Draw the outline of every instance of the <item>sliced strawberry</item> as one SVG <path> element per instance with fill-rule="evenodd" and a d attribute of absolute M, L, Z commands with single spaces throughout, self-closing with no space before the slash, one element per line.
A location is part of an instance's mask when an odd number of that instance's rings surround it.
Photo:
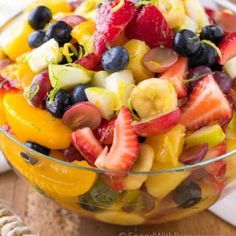
<path fill-rule="evenodd" d="M 106 45 L 112 45 L 123 31 L 127 25 L 135 15 L 136 9 L 135 5 L 131 1 L 125 0 L 115 0 L 113 1 L 108 1 L 104 3 L 98 11 L 96 21 L 96 31 L 94 39 L 95 54 L 100 57 L 106 50 Z"/>
<path fill-rule="evenodd" d="M 236 56 L 236 31 L 235 33 L 231 33 L 226 36 L 221 42 L 218 46 L 221 52 L 222 57 L 219 58 L 218 61 L 221 65 L 223 65 L 229 60 Z"/>
<path fill-rule="evenodd" d="M 82 128 L 84 129 L 79 129 L 76 131 L 72 133 L 72 143 L 88 162 L 89 163 L 92 165 L 94 165 L 94 163 L 99 155 L 100 155 L 102 151 L 102 147 L 97 140 L 93 134 L 92 130 L 89 128 Z"/>
<path fill-rule="evenodd" d="M 172 48 L 173 44 L 173 36 L 174 34 L 172 30 L 168 25 L 163 15 L 162 14 L 155 6 L 151 5 L 147 5 L 145 6 L 140 8 L 133 19 L 129 24 L 126 29 L 126 35 L 128 39 L 137 39 L 145 41 L 151 48 L 162 46 L 169 48 Z"/>
<path fill-rule="evenodd" d="M 185 126 L 189 130 L 195 130 L 205 125 L 213 123 L 225 121 L 230 119 L 232 115 L 232 110 L 230 105 L 228 101 L 215 81 L 212 75 L 209 75 L 203 79 L 196 85 L 187 102 L 181 109 L 182 111 L 182 115 L 180 123 Z"/>
<path fill-rule="evenodd" d="M 96 67 L 99 61 L 99 58 L 93 53 L 90 54 L 76 61 L 75 64 L 79 64 L 80 65 L 88 70 L 94 70 Z"/>
<path fill-rule="evenodd" d="M 224 176 L 226 172 L 226 170 L 227 164 L 225 160 L 219 160 L 207 165 L 205 168 L 206 170 L 216 178 L 220 178 Z M 226 153 L 227 149 L 226 143 L 224 142 L 215 147 L 210 149 L 204 159 L 205 160 L 210 160 L 220 156 Z"/>
<path fill-rule="evenodd" d="M 187 95 L 187 88 L 184 82 L 185 76 L 186 78 L 186 74 L 188 67 L 188 62 L 187 58 L 186 58 L 180 57 L 177 62 L 161 76 L 162 79 L 166 79 L 171 81 L 175 86 L 177 94 L 179 99 L 186 97 Z"/>
<path fill-rule="evenodd" d="M 112 170 L 126 171 L 131 169 L 133 165 L 136 160 L 139 150 L 139 146 L 138 137 L 135 132 L 132 126 L 132 116 L 130 111 L 126 108 L 122 108 L 115 123 L 114 136 L 113 143 L 109 152 L 107 146 L 96 160 L 95 164 L 97 167 Z"/>
<path fill-rule="evenodd" d="M 125 174 L 113 174 L 107 173 L 103 175 L 103 178 L 105 182 L 109 185 L 112 190 L 116 192 L 120 192 L 123 191 L 125 186 L 124 187 Z"/>
<path fill-rule="evenodd" d="M 214 9 L 206 7 L 205 6 L 205 11 L 208 16 L 210 24 L 214 24 L 215 20 L 216 13 Z"/>
<path fill-rule="evenodd" d="M 86 19 L 84 17 L 75 15 L 70 15 L 72 16 L 65 16 L 63 19 L 62 17 L 62 21 L 66 22 L 68 24 L 73 28 L 82 22 L 86 21 Z"/>
<path fill-rule="evenodd" d="M 116 118 L 112 118 L 111 120 L 107 121 L 108 120 L 103 120 L 100 125 L 95 131 L 94 129 L 94 134 L 95 136 L 99 141 L 102 145 L 111 145 L 113 141 L 114 135 L 114 130 L 115 126 Z"/>
<path fill-rule="evenodd" d="M 236 32 L 236 15 L 228 11 L 222 11 L 217 15 L 216 20 L 218 25 L 219 24 L 223 29 L 226 33 L 231 33 Z"/>

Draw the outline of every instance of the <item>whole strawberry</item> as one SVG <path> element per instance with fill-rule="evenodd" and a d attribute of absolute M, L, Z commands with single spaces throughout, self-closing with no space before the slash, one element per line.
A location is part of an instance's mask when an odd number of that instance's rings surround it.
<path fill-rule="evenodd" d="M 161 46 L 169 48 L 172 48 L 173 42 L 173 36 L 174 34 L 172 30 L 168 25 L 163 15 L 162 14 L 155 6 L 151 5 L 147 5 L 139 9 L 134 17 L 127 27 L 125 32 L 128 39 L 138 39 L 144 41 L 152 48 Z"/>

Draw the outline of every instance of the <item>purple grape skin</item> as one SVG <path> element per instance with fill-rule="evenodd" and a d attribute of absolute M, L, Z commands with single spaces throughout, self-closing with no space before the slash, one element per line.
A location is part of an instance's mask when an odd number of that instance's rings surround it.
<path fill-rule="evenodd" d="M 232 87 L 233 83 L 233 79 L 225 73 L 220 71 L 216 71 L 215 73 L 214 71 L 214 78 L 217 83 L 222 91 L 223 93 L 228 94 L 230 91 Z"/>
<path fill-rule="evenodd" d="M 192 165 L 198 163 L 203 160 L 203 159 L 206 155 L 208 151 L 208 144 L 204 144 L 200 145 L 194 146 L 184 150 L 179 159 L 180 162 L 186 165 Z"/>
<path fill-rule="evenodd" d="M 45 102 L 47 95 L 52 89 L 51 83 L 49 78 L 48 71 L 44 71 L 35 76 L 32 82 L 29 93 L 29 100 L 32 105 L 36 107 L 40 107 Z"/>
<path fill-rule="evenodd" d="M 191 79 L 204 75 L 202 79 L 209 74 L 212 74 L 212 70 L 209 67 L 205 66 L 200 66 L 198 67 L 197 67 L 193 69 L 189 72 L 188 79 Z M 189 83 L 189 92 L 191 92 L 196 85 L 201 79 L 200 79 L 196 81 L 194 81 Z"/>

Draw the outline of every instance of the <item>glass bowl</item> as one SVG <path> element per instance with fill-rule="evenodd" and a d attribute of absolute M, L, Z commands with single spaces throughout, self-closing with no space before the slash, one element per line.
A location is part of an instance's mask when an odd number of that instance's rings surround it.
<path fill-rule="evenodd" d="M 193 165 L 186 166 L 175 168 L 149 172 L 129 172 L 107 171 L 88 167 L 82 162 L 75 163 L 70 163 L 63 161 L 58 153 L 51 154 L 57 158 L 46 156 L 26 147 L 12 136 L 2 129 L 0 131 L 0 146 L 12 169 L 26 180 L 40 193 L 58 203 L 65 208 L 78 213 L 83 216 L 109 223 L 123 225 L 158 224 L 183 218 L 207 209 L 221 197 L 228 193 L 233 189 L 236 178 L 236 140 L 230 139 L 227 141 L 228 153 L 219 157 Z M 116 187 L 124 180 L 129 177 L 133 181 L 146 180 L 143 185 L 133 190 L 124 191 L 120 192 L 112 190 L 114 186 Z"/>

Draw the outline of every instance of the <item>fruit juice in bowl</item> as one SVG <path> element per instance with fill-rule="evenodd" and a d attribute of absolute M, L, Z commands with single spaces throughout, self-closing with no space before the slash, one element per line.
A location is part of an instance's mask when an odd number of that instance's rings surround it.
<path fill-rule="evenodd" d="M 42 194 L 68 209 L 88 217 L 108 223 L 124 225 L 158 224 L 183 218 L 208 208 L 222 196 L 225 190 L 236 178 L 236 113 L 235 108 L 236 100 L 235 73 L 236 53 L 234 46 L 236 42 L 235 32 L 229 32 L 229 28 L 222 17 L 226 12 L 205 11 L 199 1 L 144 1 L 134 2 L 127 0 L 105 2 L 90 0 L 72 6 L 66 0 L 40 0 L 32 3 L 23 13 L 24 17 L 17 19 L 18 27 L 10 33 L 6 32 L 0 36 L 1 46 L 0 76 L 1 86 L 0 108 L 1 112 L 1 148 L 13 170 L 25 179 Z M 228 17 L 236 19 L 234 15 L 228 12 Z"/>

